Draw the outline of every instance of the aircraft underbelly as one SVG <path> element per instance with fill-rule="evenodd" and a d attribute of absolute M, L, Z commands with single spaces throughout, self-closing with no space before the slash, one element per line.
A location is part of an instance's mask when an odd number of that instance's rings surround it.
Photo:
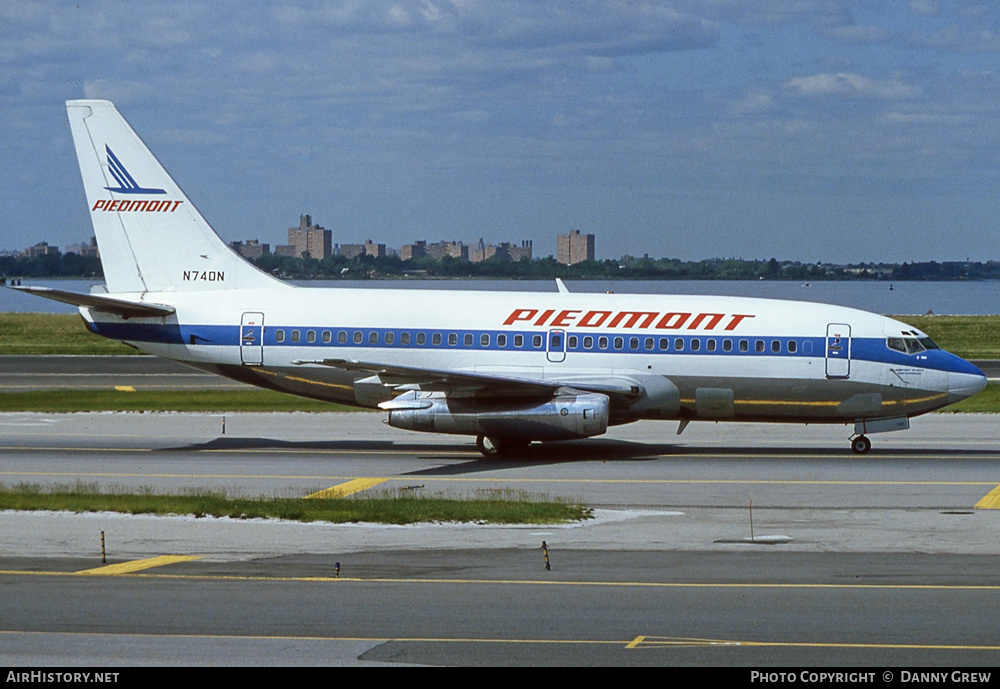
<path fill-rule="evenodd" d="M 943 406 L 947 397 L 946 393 L 851 380 L 779 379 L 761 378 L 724 379 L 708 377 L 672 379 L 681 391 L 681 416 L 691 419 L 800 421 L 809 422 L 844 422 L 862 418 L 894 417 L 918 414 Z"/>

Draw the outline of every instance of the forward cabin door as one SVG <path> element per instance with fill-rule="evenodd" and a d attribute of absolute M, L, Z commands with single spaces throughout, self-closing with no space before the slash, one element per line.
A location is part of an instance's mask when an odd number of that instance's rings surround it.
<path fill-rule="evenodd" d="M 263 362 L 263 313 L 257 312 L 247 312 L 242 315 L 240 334 L 240 352 L 243 365 L 252 366 L 261 366 Z"/>
<path fill-rule="evenodd" d="M 556 363 L 564 362 L 566 355 L 566 334 L 564 330 L 550 330 L 547 334 L 547 344 L 546 351 L 548 361 Z"/>
<path fill-rule="evenodd" d="M 827 326 L 825 359 L 826 363 L 826 378 L 848 378 L 850 374 L 851 340 L 851 327 L 847 324 L 832 323 Z"/>

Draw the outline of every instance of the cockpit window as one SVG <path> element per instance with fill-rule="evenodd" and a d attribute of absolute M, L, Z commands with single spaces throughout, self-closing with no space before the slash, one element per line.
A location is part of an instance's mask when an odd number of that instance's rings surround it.
<path fill-rule="evenodd" d="M 930 349 L 940 349 L 929 337 L 889 337 L 886 342 L 888 348 L 897 351 L 908 354 L 915 354 Z"/>

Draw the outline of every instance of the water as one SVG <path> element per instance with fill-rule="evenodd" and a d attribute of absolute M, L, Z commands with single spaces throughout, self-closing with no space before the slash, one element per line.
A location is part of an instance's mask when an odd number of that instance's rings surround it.
<path fill-rule="evenodd" d="M 849 306 L 877 313 L 899 315 L 922 315 L 930 312 L 940 315 L 980 315 L 1000 313 L 1000 281 L 936 282 L 845 281 L 804 283 L 787 281 L 566 281 L 568 289 L 573 292 L 601 293 L 605 292 L 655 294 L 700 294 L 746 296 L 821 302 Z M 397 279 L 393 280 L 328 281 L 292 281 L 298 285 L 309 287 L 336 287 L 344 289 L 372 288 L 379 289 L 419 289 L 556 292 L 555 280 L 443 280 Z M 0 287 L 0 312 L 76 313 L 75 307 Z M 24 285 L 44 286 L 87 293 L 93 281 L 81 279 L 65 280 L 24 279 Z"/>

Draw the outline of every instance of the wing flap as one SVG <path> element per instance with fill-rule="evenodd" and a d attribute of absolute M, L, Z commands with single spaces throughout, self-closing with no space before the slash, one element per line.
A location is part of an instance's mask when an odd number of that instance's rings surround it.
<path fill-rule="evenodd" d="M 464 396 L 476 396 L 486 394 L 499 397 L 509 396 L 549 397 L 564 385 L 560 382 L 532 380 L 506 376 L 470 372 L 446 371 L 343 359 L 323 359 L 319 360 L 296 360 L 291 363 L 298 365 L 321 365 L 376 375 L 388 387 L 405 390 L 418 390 L 428 392 L 443 392 L 455 397 Z"/>
<path fill-rule="evenodd" d="M 628 377 L 568 375 L 562 378 L 545 380 L 521 378 L 503 373 L 460 371 L 447 371 L 344 359 L 323 359 L 319 360 L 296 360 L 291 363 L 298 365 L 321 365 L 369 374 L 378 378 L 384 386 L 393 388 L 397 391 L 443 392 L 450 397 L 526 397 L 547 398 L 553 396 L 561 389 L 569 389 L 600 393 L 613 397 L 634 399 L 642 394 L 644 388 Z"/>

